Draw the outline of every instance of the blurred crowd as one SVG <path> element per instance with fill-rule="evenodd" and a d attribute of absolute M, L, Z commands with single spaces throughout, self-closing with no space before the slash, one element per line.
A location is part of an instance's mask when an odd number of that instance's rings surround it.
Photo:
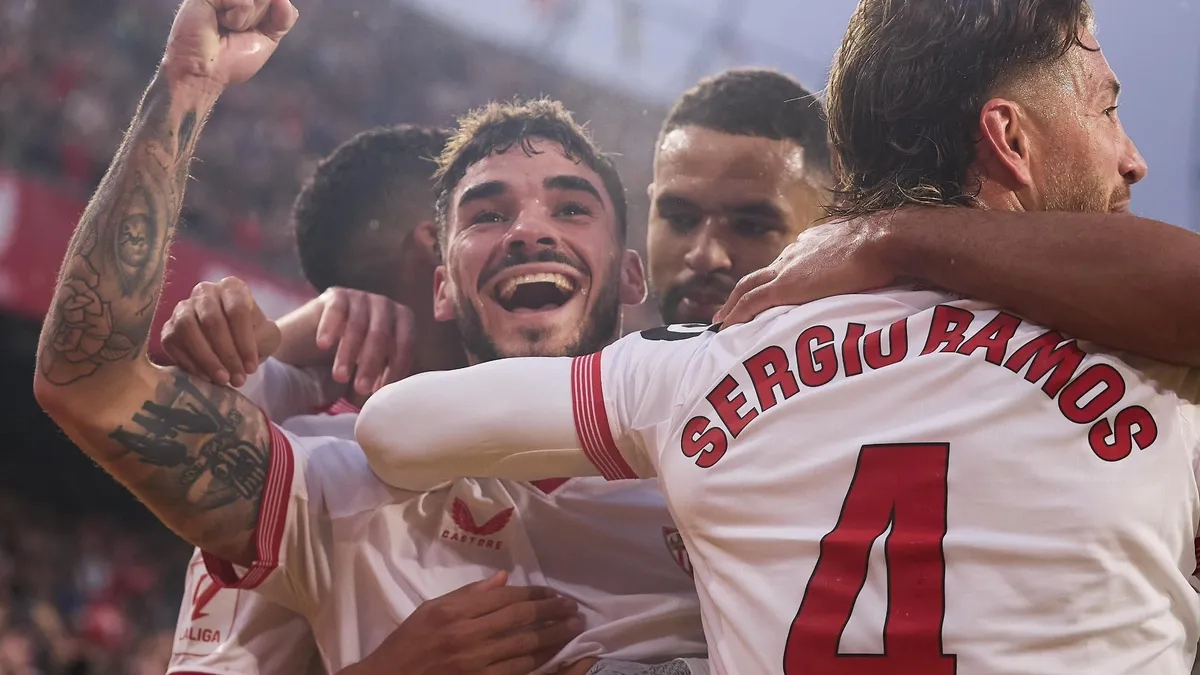
<path fill-rule="evenodd" d="M 190 549 L 167 531 L 148 525 L 141 530 L 112 516 L 99 515 L 67 516 L 0 490 L 0 675 L 160 675 L 166 671 Z"/>
<path fill-rule="evenodd" d="M 648 182 L 649 154 L 661 113 L 573 81 L 528 58 L 473 42 L 391 0 L 316 0 L 300 4 L 303 18 L 252 86 L 229 89 L 205 130 L 184 209 L 184 231 L 222 249 L 257 260 L 272 271 L 298 276 L 289 223 L 292 200 L 320 157 L 357 132 L 373 126 L 396 123 L 446 124 L 470 108 L 497 97 L 553 93 L 583 118 L 593 120 L 602 146 L 619 155 L 618 164 L 630 185 Z M 177 2 L 160 0 L 8 0 L 0 4 L 0 163 L 58 183 L 76 197 L 88 197 L 105 170 L 158 62 Z M 639 222 L 640 199 L 634 195 L 631 222 Z"/>
<path fill-rule="evenodd" d="M 210 243 L 254 257 L 276 271 L 292 271 L 294 264 L 288 220 L 292 199 L 318 159 L 354 133 L 371 126 L 398 122 L 443 123 L 472 105 L 470 59 L 461 41 L 446 40 L 388 0 L 353 0 L 349 2 L 312 1 L 301 5 L 305 18 L 252 86 L 231 89 L 213 116 L 200 145 L 184 216 L 186 230 Z M 83 197 L 94 188 L 114 153 L 144 87 L 156 66 L 177 3 L 163 0 L 11 0 L 0 4 L 0 162 L 59 183 Z"/>

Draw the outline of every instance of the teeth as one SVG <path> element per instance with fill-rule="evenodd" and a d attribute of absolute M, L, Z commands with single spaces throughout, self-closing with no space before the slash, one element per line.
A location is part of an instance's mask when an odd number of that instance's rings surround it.
<path fill-rule="evenodd" d="M 543 273 L 526 274 L 508 279 L 499 284 L 497 290 L 497 296 L 502 300 L 506 301 L 510 300 L 518 287 L 523 284 L 534 283 L 552 283 L 565 294 L 571 294 L 575 289 L 573 281 L 561 273 Z"/>

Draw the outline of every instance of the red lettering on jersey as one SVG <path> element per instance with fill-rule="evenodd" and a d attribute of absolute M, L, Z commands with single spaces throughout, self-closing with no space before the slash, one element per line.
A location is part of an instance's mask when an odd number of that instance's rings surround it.
<path fill-rule="evenodd" d="M 1065 418 L 1077 424 L 1089 424 L 1098 419 L 1119 402 L 1126 392 L 1126 385 L 1120 374 L 1108 364 L 1097 364 L 1088 368 L 1063 389 L 1058 401 L 1059 409 Z M 1080 403 L 1099 386 L 1104 387 L 1086 402 Z"/>
<path fill-rule="evenodd" d="M 784 401 L 799 392 L 799 384 L 790 369 L 788 357 L 785 351 L 779 346 L 770 346 L 745 360 L 743 364 L 754 386 L 760 409 L 765 412 L 777 404 L 777 399 L 774 390 L 777 386 Z"/>
<path fill-rule="evenodd" d="M 220 631 L 209 629 L 191 627 L 186 631 L 185 636 L 187 640 L 195 642 L 212 643 L 216 643 L 221 641 L 221 636 Z"/>
<path fill-rule="evenodd" d="M 836 352 L 833 346 L 834 334 L 830 327 L 820 325 L 807 328 L 798 338 L 795 346 L 799 378 L 804 385 L 811 388 L 819 387 L 828 383 L 836 376 L 838 369 Z M 814 342 L 817 346 L 813 347 Z"/>
<path fill-rule="evenodd" d="M 882 354 L 881 337 L 883 329 L 868 334 L 865 341 L 864 355 L 867 365 L 874 370 L 898 363 L 907 356 L 908 349 L 907 318 L 894 322 L 889 328 L 889 351 L 887 355 Z"/>
<path fill-rule="evenodd" d="M 486 548 L 498 550 L 502 549 L 503 541 L 476 537 L 463 532 L 453 532 L 445 529 L 442 534 L 442 538 L 451 541 L 475 546 L 479 548 Z"/>
<path fill-rule="evenodd" d="M 1065 340 L 1063 336 L 1055 331 L 1049 331 L 1028 342 L 1020 348 L 1004 363 L 1004 367 L 1016 373 L 1029 363 L 1029 369 L 1024 377 L 1029 383 L 1036 383 L 1049 373 L 1049 377 L 1042 388 L 1045 394 L 1051 398 L 1056 397 L 1074 376 L 1084 357 L 1083 351 L 1079 349 L 1074 340 Z"/>
<path fill-rule="evenodd" d="M 726 375 L 706 397 L 731 435 L 736 438 L 740 433 L 760 412 L 752 406 L 743 416 L 739 411 L 748 403 L 744 394 L 740 392 L 733 395 L 738 385 L 736 381 L 731 375 Z"/>
<path fill-rule="evenodd" d="M 986 360 L 995 365 L 1002 365 L 1007 351 L 1009 341 L 1014 337 L 1021 323 L 1019 318 L 1010 314 L 1000 312 L 989 323 L 962 344 L 958 349 L 958 353 L 969 356 L 982 347 L 986 350 Z"/>
<path fill-rule="evenodd" d="M 866 325 L 857 323 L 849 323 L 847 328 L 846 334 L 842 344 L 842 351 L 843 365 L 846 377 L 858 375 L 863 372 L 862 362 L 860 356 L 860 342 L 866 330 Z"/>
<path fill-rule="evenodd" d="M 969 311 L 959 308 L 946 305 L 939 305 L 935 307 L 930 330 L 922 355 L 927 355 L 934 352 L 940 347 L 942 352 L 952 352 L 958 349 L 964 338 L 965 332 L 974 318 L 974 314 Z"/>
<path fill-rule="evenodd" d="M 1089 432 L 1089 443 L 1096 456 L 1103 460 L 1111 462 L 1122 460 L 1130 454 L 1134 442 L 1142 451 L 1155 442 L 1158 431 L 1156 423 L 1150 412 L 1142 406 L 1132 406 L 1119 412 L 1115 419 L 1115 427 L 1106 419 L 1101 419 L 1093 425 Z"/>
<path fill-rule="evenodd" d="M 727 450 L 729 441 L 725 431 L 718 427 L 711 426 L 711 421 L 707 417 L 697 416 L 688 421 L 684 428 L 681 440 L 681 449 L 684 455 L 689 458 L 697 457 L 695 464 L 701 468 L 709 468 L 717 463 L 723 456 Z"/>

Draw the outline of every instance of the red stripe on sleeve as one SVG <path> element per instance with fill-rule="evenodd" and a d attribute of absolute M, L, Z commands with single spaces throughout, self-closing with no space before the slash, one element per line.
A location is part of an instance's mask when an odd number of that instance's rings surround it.
<path fill-rule="evenodd" d="M 586 456 L 607 480 L 635 479 L 639 477 L 632 469 L 621 454 L 612 435 L 603 394 L 601 363 L 601 353 L 573 358 L 572 364 L 571 383 L 575 425 L 578 437 Z"/>
<path fill-rule="evenodd" d="M 286 525 L 294 471 L 294 457 L 290 442 L 284 433 L 274 423 L 269 423 L 271 439 L 270 462 L 260 508 L 255 540 L 257 559 L 240 578 L 232 563 L 203 551 L 204 563 L 210 575 L 223 586 L 228 588 L 251 589 L 261 584 L 280 562 L 280 550 Z"/>

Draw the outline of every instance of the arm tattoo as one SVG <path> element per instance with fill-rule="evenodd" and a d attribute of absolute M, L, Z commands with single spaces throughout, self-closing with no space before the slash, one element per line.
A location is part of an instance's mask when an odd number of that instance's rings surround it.
<path fill-rule="evenodd" d="M 146 93 L 127 138 L 83 216 L 67 252 L 55 298 L 46 320 L 39 357 L 39 369 L 45 380 L 60 387 L 94 375 L 110 363 L 143 356 L 166 264 L 167 249 L 180 209 L 196 135 L 202 123 L 195 110 L 173 111 L 169 89 L 161 78 L 156 78 Z"/>
<path fill-rule="evenodd" d="M 67 251 L 55 297 L 43 328 L 38 357 L 39 386 L 51 385 L 59 398 L 55 418 L 79 444 L 156 513 L 161 521 L 194 544 L 239 563 L 252 560 L 254 528 L 270 462 L 270 425 L 255 407 L 231 389 L 202 382 L 177 371 L 164 372 L 151 367 L 144 354 L 167 263 L 169 244 L 178 218 L 196 139 L 216 95 L 186 90 L 173 91 L 162 77 L 156 77 L 146 92 L 127 137 L 82 217 Z"/>
<path fill-rule="evenodd" d="M 241 531 L 253 530 L 269 468 L 270 441 L 265 419 L 256 413 L 254 406 L 230 389 L 193 380 L 181 372 L 175 370 L 174 377 L 159 384 L 153 399 L 144 401 L 140 410 L 132 415 L 130 424 L 118 426 L 109 436 L 126 455 L 154 468 L 143 487 L 159 495 L 157 509 L 192 514 L 192 518 L 225 507 L 232 507 L 233 511 L 223 510 L 219 517 L 235 519 Z"/>

